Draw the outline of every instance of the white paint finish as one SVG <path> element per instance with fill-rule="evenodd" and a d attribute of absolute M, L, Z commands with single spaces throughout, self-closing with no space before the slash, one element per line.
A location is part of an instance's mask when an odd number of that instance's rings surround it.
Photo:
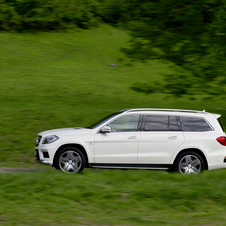
<path fill-rule="evenodd" d="M 181 146 L 184 141 L 184 137 L 182 132 L 141 132 L 138 153 L 138 163 L 143 164 L 169 164 L 172 156 L 175 151 L 176 150 Z"/>
<path fill-rule="evenodd" d="M 195 148 L 201 150 L 205 156 L 208 162 L 210 168 L 217 168 L 218 164 L 220 169 L 223 162 L 223 160 L 226 155 L 226 147 L 221 145 L 216 139 L 221 136 L 224 136 L 224 134 L 219 132 L 211 131 L 209 132 L 184 132 L 185 141 L 183 145 L 183 148 Z"/>
<path fill-rule="evenodd" d="M 95 138 L 95 163 L 137 163 L 137 156 L 138 144 L 139 136 L 140 132 L 116 132 L 114 133 L 110 133 L 104 134 L 98 133 Z"/>

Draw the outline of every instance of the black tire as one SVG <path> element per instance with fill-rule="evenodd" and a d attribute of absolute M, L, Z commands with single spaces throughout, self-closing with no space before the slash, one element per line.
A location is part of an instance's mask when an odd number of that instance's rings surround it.
<path fill-rule="evenodd" d="M 65 148 L 64 148 L 58 152 L 55 158 L 54 165 L 55 168 L 62 171 L 66 173 L 70 173 L 70 174 L 82 172 L 86 164 L 84 154 L 78 149 L 74 147 L 67 147 Z"/>
<path fill-rule="evenodd" d="M 178 156 L 175 161 L 175 171 L 179 172 L 184 175 L 191 174 L 198 174 L 204 171 L 204 163 L 203 159 L 200 155 L 195 152 L 191 151 L 187 151 L 178 155 Z"/>

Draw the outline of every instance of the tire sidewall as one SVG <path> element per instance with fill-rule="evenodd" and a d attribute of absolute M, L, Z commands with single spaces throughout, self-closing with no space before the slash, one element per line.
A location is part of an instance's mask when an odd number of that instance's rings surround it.
<path fill-rule="evenodd" d="M 175 171 L 180 173 L 183 174 L 180 171 L 179 166 L 181 159 L 187 155 L 192 155 L 197 157 L 201 163 L 201 168 L 199 173 L 197 174 L 199 174 L 204 171 L 204 161 L 202 157 L 197 153 L 193 151 L 188 151 L 184 152 L 178 155 L 178 156 L 175 161 L 174 165 L 174 169 Z"/>
<path fill-rule="evenodd" d="M 85 166 L 86 162 L 84 155 L 80 150 L 74 147 L 68 147 L 61 149 L 57 154 L 54 160 L 54 167 L 57 169 L 62 171 L 63 172 L 68 173 L 66 172 L 61 169 L 59 161 L 61 156 L 66 152 L 69 151 L 73 151 L 75 152 L 81 157 L 82 161 L 81 165 L 78 171 L 77 171 L 73 173 L 77 173 L 82 172 Z M 71 174 L 73 174 L 72 172 Z"/>

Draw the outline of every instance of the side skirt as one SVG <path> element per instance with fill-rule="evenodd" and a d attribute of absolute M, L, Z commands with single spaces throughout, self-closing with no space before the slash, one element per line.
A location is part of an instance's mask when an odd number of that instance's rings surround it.
<path fill-rule="evenodd" d="M 88 165 L 90 165 L 90 168 L 98 168 L 115 169 L 149 169 L 164 170 L 168 170 L 173 166 L 169 164 L 114 164 L 92 163 Z"/>

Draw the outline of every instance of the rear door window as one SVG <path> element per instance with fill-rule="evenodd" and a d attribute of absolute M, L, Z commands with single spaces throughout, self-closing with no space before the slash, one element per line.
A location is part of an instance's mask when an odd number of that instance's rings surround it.
<path fill-rule="evenodd" d="M 143 130 L 146 131 L 179 131 L 181 130 L 179 126 L 178 119 L 176 116 L 151 115 L 146 115 L 145 118 L 145 122 Z"/>

